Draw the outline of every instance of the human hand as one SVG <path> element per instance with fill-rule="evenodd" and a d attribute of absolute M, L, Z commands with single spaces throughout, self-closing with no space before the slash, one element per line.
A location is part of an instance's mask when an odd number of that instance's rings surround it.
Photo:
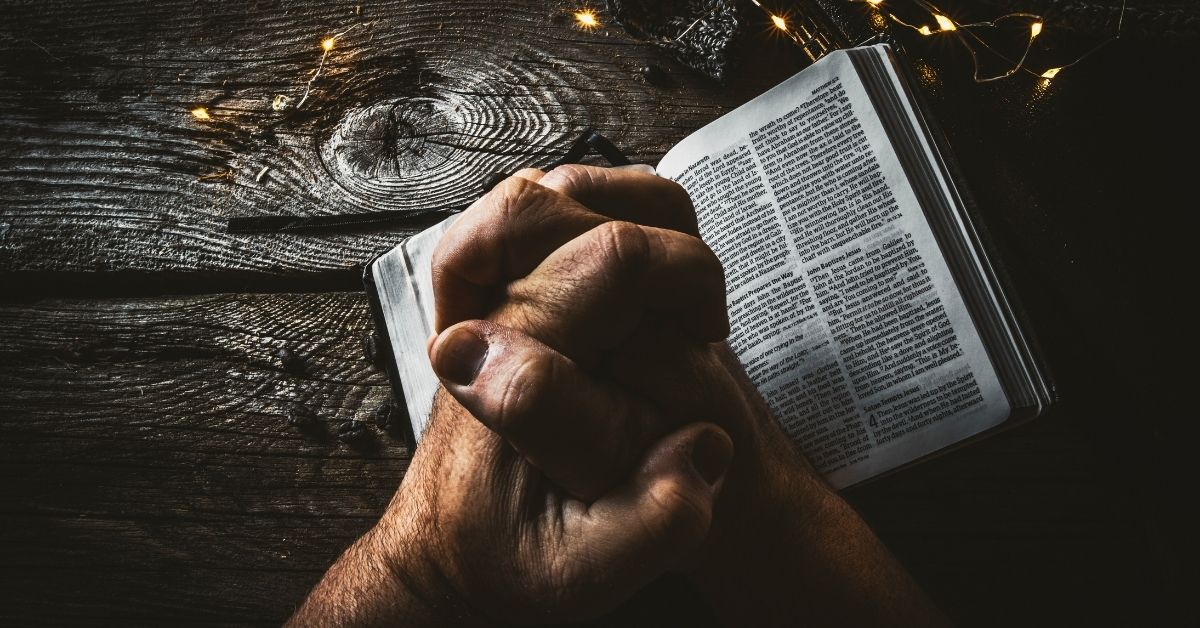
<path fill-rule="evenodd" d="M 432 363 L 449 393 L 555 483 L 586 500 L 627 477 L 644 450 L 668 432 L 696 421 L 712 421 L 731 435 L 736 452 L 704 548 L 676 567 L 718 584 L 744 567 L 748 557 L 775 552 L 774 539 L 802 537 L 830 491 L 798 455 L 722 343 L 727 331 L 723 271 L 709 249 L 697 238 L 694 211 L 684 191 L 672 182 L 642 173 L 572 166 L 545 173 L 523 170 L 465 213 L 444 236 L 435 254 L 434 277 L 439 334 L 429 347 Z M 498 347 L 488 337 L 495 328 L 527 340 Z M 636 214 L 645 225 L 618 220 Z"/>
<path fill-rule="evenodd" d="M 810 471 L 782 434 L 726 349 L 708 341 L 724 335 L 723 295 L 716 300 L 710 253 L 670 228 L 653 231 L 610 225 L 587 237 L 575 237 L 630 211 L 694 231 L 694 217 L 655 195 L 677 193 L 624 177 L 570 169 L 564 173 L 521 173 L 544 182 L 529 196 L 501 197 L 501 216 L 535 218 L 499 224 L 480 211 L 464 215 L 456 228 L 485 280 L 461 284 L 463 299 L 443 299 L 456 291 L 440 280 L 439 304 L 459 305 L 474 318 L 446 328 L 455 318 L 439 307 L 440 336 L 430 343 L 433 363 L 461 404 L 439 392 L 433 421 L 401 487 L 381 522 L 344 554 L 293 619 L 295 623 L 377 624 L 404 619 L 415 625 L 492 620 L 539 621 L 584 617 L 615 604 L 667 568 L 686 565 L 723 615 L 740 620 L 792 621 L 854 602 L 861 591 L 836 574 L 837 560 L 820 569 L 829 547 L 849 557 L 855 547 L 880 554 L 866 528 Z M 694 307 L 679 308 L 660 296 L 670 288 Z M 715 424 L 721 423 L 742 453 L 729 470 L 729 436 Z M 796 588 L 812 592 L 816 602 L 800 611 Z M 819 542 L 833 529 L 848 537 L 833 545 Z M 512 257 L 540 246 L 545 256 Z M 539 199 L 547 212 L 526 211 Z M 443 257 L 434 269 L 453 267 Z M 707 536 L 703 552 L 694 549 Z"/>
<path fill-rule="evenodd" d="M 433 273 L 439 335 L 429 348 L 434 368 L 451 394 L 558 484 L 576 496 L 589 500 L 625 478 L 651 442 L 685 423 L 704 420 L 694 404 L 654 403 L 692 396 L 692 377 L 655 378 L 648 389 L 661 394 L 647 398 L 612 373 L 634 374 L 635 369 L 619 368 L 617 362 L 644 363 L 679 370 L 689 366 L 661 345 L 701 348 L 728 335 L 724 281 L 719 261 L 696 235 L 695 216 L 685 191 L 672 182 L 639 172 L 572 166 L 545 173 L 529 169 L 504 182 L 464 214 L 443 237 L 434 256 Z M 522 333 L 529 341 L 502 351 L 487 351 L 485 316 L 488 322 Z M 642 224 L 613 219 L 627 212 L 643 213 Z M 665 394 L 671 381 L 679 394 Z"/>
<path fill-rule="evenodd" d="M 555 482 L 584 497 L 624 477 L 639 452 L 661 434 L 692 421 L 713 421 L 731 434 L 738 455 L 727 473 L 707 544 L 686 566 L 726 618 L 790 624 L 797 620 L 870 622 L 936 622 L 938 615 L 855 513 L 818 477 L 782 430 L 721 339 L 727 330 L 723 274 L 698 238 L 692 205 L 678 185 L 643 173 L 570 166 L 547 173 L 524 171 L 474 207 L 444 237 L 434 260 L 438 335 L 431 343 L 431 357 L 447 391 Z M 527 333 L 532 338 L 506 347 L 489 341 L 493 329 L 504 329 L 515 338 Z M 797 589 L 807 590 L 813 598 L 801 608 L 795 603 Z"/>
<path fill-rule="evenodd" d="M 692 423 L 659 439 L 645 452 L 627 480 L 587 502 L 569 496 L 441 390 L 435 399 L 433 419 L 397 493 L 378 524 L 343 555 L 293 618 L 292 625 L 487 625 L 495 622 L 529 624 L 586 619 L 608 610 L 687 557 L 704 540 L 732 453 L 728 435 L 710 423 Z M 484 324 L 481 332 L 495 352 L 524 351 L 531 339 L 508 329 Z"/>
<path fill-rule="evenodd" d="M 450 596 L 466 599 L 486 617 L 514 621 L 578 618 L 610 607 L 672 566 L 706 537 L 712 509 L 732 453 L 728 436 L 714 425 L 692 420 L 679 430 L 661 430 L 632 448 L 612 431 L 587 433 L 579 427 L 600 427 L 595 421 L 561 422 L 559 426 L 522 424 L 525 417 L 549 417 L 573 407 L 588 414 L 607 410 L 625 418 L 627 429 L 666 424 L 646 401 L 599 380 L 530 335 L 488 321 L 474 320 L 439 338 L 431 348 L 434 364 L 449 385 L 462 389 L 500 387 L 512 368 L 517 379 L 536 384 L 549 372 L 555 377 L 546 397 L 525 390 L 501 403 L 492 417 L 513 419 L 505 433 L 528 436 L 523 458 L 448 396 L 438 395 L 432 422 L 401 488 L 373 537 L 405 574 L 419 583 L 445 583 Z M 727 332 L 723 280 L 718 262 L 703 243 L 651 235 L 631 246 L 627 238 L 593 221 L 594 233 L 562 251 L 569 264 L 544 266 L 528 300 L 511 291 L 496 321 L 521 323 L 563 343 L 574 339 L 583 316 L 568 316 L 575 328 L 556 325 L 546 309 L 569 305 L 533 296 L 542 286 L 571 284 L 571 274 L 594 270 L 616 280 L 613 264 L 603 263 L 609 241 L 625 248 L 622 260 L 636 264 L 641 280 L 622 281 L 620 290 L 559 292 L 596 319 L 592 343 L 575 343 L 572 353 L 582 360 L 599 359 L 606 344 L 595 337 L 618 339 L 618 330 L 633 328 L 639 316 L 632 304 L 646 302 L 648 311 L 666 311 L 679 306 L 660 297 L 669 291 L 684 302 L 704 302 L 711 318 L 692 317 L 698 333 L 721 339 Z M 496 216 L 495 208 L 510 208 L 517 229 L 530 225 L 538 208 L 547 210 L 538 227 L 562 228 L 563 206 L 546 200 L 546 189 L 519 178 L 506 183 L 458 220 L 444 241 L 454 246 L 466 232 L 476 237 L 473 251 L 505 240 L 470 230 L 478 216 Z M 527 458 L 556 470 L 575 470 L 549 446 L 557 437 L 569 443 L 600 442 L 605 446 L 585 449 L 609 457 L 586 460 L 597 470 L 614 457 L 622 459 L 618 474 L 577 473 L 576 491 L 566 492 L 527 462 Z M 438 261 L 445 249 L 441 246 L 435 260 L 435 287 L 450 267 Z M 697 285 L 680 285 L 673 275 L 701 277 Z M 583 209 L 572 217 L 583 222 L 596 215 Z M 445 288 L 436 286 L 437 302 L 454 303 L 441 297 Z M 656 301 L 634 296 L 649 292 L 660 296 Z M 566 453 L 586 450 L 568 446 Z"/>
<path fill-rule="evenodd" d="M 776 456 L 751 455 L 739 468 L 758 477 L 745 479 L 746 492 L 769 495 L 778 478 L 802 477 L 808 471 L 720 341 L 728 334 L 723 272 L 717 259 L 699 238 L 694 210 L 685 191 L 673 182 L 643 172 L 572 165 L 546 173 L 528 169 L 507 180 L 471 208 L 445 233 L 433 259 L 438 338 L 430 347 L 432 363 L 447 390 L 481 421 L 505 438 L 554 481 L 585 499 L 624 478 L 645 447 L 668 431 L 692 421 L 713 421 L 757 452 L 765 448 Z M 527 334 L 535 341 L 520 350 L 481 352 L 480 318 Z M 777 463 L 796 468 L 780 474 Z M 475 353 L 458 350 L 460 346 L 476 347 Z"/>
<path fill-rule="evenodd" d="M 430 426 L 400 488 L 381 521 L 343 557 L 309 599 L 312 609 L 348 608 L 347 618 L 369 622 L 402 617 L 410 623 L 494 621 L 531 622 L 584 618 L 612 607 L 683 559 L 707 536 L 714 499 L 720 493 L 732 452 L 728 436 L 714 424 L 692 421 L 678 429 L 656 433 L 651 442 L 625 449 L 621 474 L 564 491 L 448 395 L 438 394 Z M 619 403 L 630 428 L 643 424 L 664 424 L 650 405 L 590 376 L 531 336 L 488 321 L 475 320 L 433 343 L 436 368 L 460 386 L 487 386 L 484 380 L 507 369 L 481 366 L 483 359 L 527 362 L 537 378 L 550 369 L 558 378 L 549 393 L 571 391 L 592 396 L 575 402 L 580 408 Z M 721 317 L 700 330 L 714 337 L 724 336 L 723 291 L 717 261 L 698 241 L 689 248 L 670 245 L 662 251 L 669 261 L 649 264 L 649 277 L 668 276 L 659 266 L 706 264 L 717 269 L 716 282 L 693 290 L 721 307 Z M 369 594 L 347 606 L 328 603 L 352 583 L 368 579 L 376 574 Z M 535 328 L 536 313 L 512 305 L 503 321 L 523 320 Z M 572 403 L 565 395 L 552 399 L 523 395 L 524 402 L 539 406 Z M 547 424 L 529 431 L 534 453 Z M 605 311 L 604 294 L 597 293 L 589 312 Z M 312 616 L 327 622 L 327 615 L 302 610 L 296 622 Z M 608 433 L 604 442 L 616 448 L 621 441 Z M 537 460 L 554 468 L 553 455 Z M 507 415 L 520 418 L 531 414 L 518 410 Z M 459 221 L 469 226 L 470 212 Z"/>

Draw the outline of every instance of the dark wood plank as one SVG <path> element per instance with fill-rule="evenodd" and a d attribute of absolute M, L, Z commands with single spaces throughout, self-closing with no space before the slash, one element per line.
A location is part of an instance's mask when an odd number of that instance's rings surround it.
<path fill-rule="evenodd" d="M 377 519 L 402 476 L 411 453 L 401 441 L 376 429 L 369 447 L 357 448 L 286 426 L 284 416 L 294 403 L 313 409 L 325 425 L 370 415 L 390 395 L 386 380 L 361 356 L 360 337 L 371 330 L 365 300 L 359 293 L 239 294 L 150 299 L 58 300 L 0 307 L 0 465 L 5 497 L 0 503 L 1 616 L 19 624 L 88 621 L 277 623 L 285 617 L 341 550 Z M 848 492 L 848 496 L 917 576 L 949 609 L 972 624 L 1007 625 L 1033 613 L 1068 621 L 1095 591 L 1126 590 L 1131 600 L 1148 599 L 1156 579 L 1114 578 L 1109 565 L 1154 571 L 1153 513 L 1146 513 L 1083 424 L 1110 420 L 1125 409 L 1075 403 L 1050 417 Z M 683 612 L 694 624 L 704 619 L 704 602 L 670 581 L 647 592 L 600 625 L 668 625 Z M 274 353 L 287 348 L 300 356 L 304 372 L 288 372 Z"/>
<path fill-rule="evenodd" d="M 665 63 L 663 56 L 615 26 L 581 33 L 569 17 L 575 5 L 529 1 L 497 3 L 481 1 L 244 3 L 133 2 L 79 3 L 64 1 L 10 6 L 0 31 L 0 119 L 0 271 L 249 271 L 274 275 L 345 269 L 394 244 L 408 229 L 372 234 L 231 236 L 224 233 L 225 220 L 234 215 L 325 215 L 391 209 L 416 210 L 471 201 L 489 174 L 553 161 L 586 126 L 598 129 L 638 160 L 652 161 L 685 134 L 766 86 L 766 81 L 736 90 L 715 90 L 667 62 L 668 84 L 649 86 L 637 70 L 650 63 Z M 342 32 L 301 108 L 296 108 L 322 57 L 321 38 Z M 204 105 L 213 119 L 199 122 L 188 111 Z M 290 104 L 280 112 L 271 107 L 277 95 Z"/>
<path fill-rule="evenodd" d="M 359 340 L 370 328 L 365 299 L 360 293 L 224 295 L 163 299 L 61 300 L 0 308 L 0 516 L 0 625 L 50 625 L 131 622 L 137 624 L 211 623 L 277 625 L 286 618 L 336 557 L 380 516 L 406 470 L 411 451 L 401 439 L 379 429 L 360 447 L 340 443 L 321 430 L 302 432 L 284 424 L 287 409 L 298 403 L 314 410 L 328 428 L 353 417 L 367 421 L 391 393 L 385 378 L 364 359 Z M 594 626 L 669 626 L 680 620 L 699 627 L 712 624 L 695 592 L 668 578 Z M 304 372 L 289 372 L 273 354 L 283 347 L 296 352 L 304 363 Z"/>
<path fill-rule="evenodd" d="M 52 294 L 102 283 L 89 294 L 353 289 L 353 266 L 404 234 L 230 237 L 221 233 L 224 219 L 237 213 L 309 214 L 427 206 L 438 200 L 469 199 L 480 177 L 561 152 L 577 125 L 594 125 L 642 159 L 652 159 L 685 133 L 788 72 L 783 54 L 752 61 L 733 89 L 719 90 L 673 72 L 667 86 L 643 85 L 635 69 L 663 57 L 615 30 L 580 34 L 557 3 L 414 2 L 348 3 L 80 3 L 62 1 L 6 6 L 0 39 L 0 281 Z M 1196 118 L 1169 114 L 1189 76 L 1165 59 L 1186 58 L 1191 47 L 1147 39 L 1114 43 L 1046 88 L 1021 80 L 975 87 L 962 55 L 947 51 L 923 66 L 922 80 L 1048 349 L 1068 402 L 1053 416 L 848 493 L 913 572 L 955 613 L 972 625 L 1180 623 L 1194 517 L 1183 517 L 1190 491 L 1191 356 L 1178 348 L 1180 332 L 1192 326 L 1178 270 L 1190 268 L 1191 230 L 1176 228 L 1193 203 L 1182 188 L 1191 175 L 1175 143 L 1195 132 Z M 386 382 L 358 358 L 357 337 L 368 325 L 360 296 L 335 293 L 54 301 L 0 308 L 0 591 L 0 624 L 103 621 L 277 623 L 341 549 L 377 516 L 407 464 L 407 448 L 385 435 L 364 452 L 285 428 L 281 413 L 294 401 L 316 408 L 330 421 L 366 415 L 387 396 Z M 270 109 L 274 94 L 298 95 L 319 60 L 318 38 L 359 22 L 374 22 L 343 37 L 300 116 Z M 310 372 L 289 375 L 270 355 L 285 345 L 309 357 Z M 203 103 L 216 121 L 199 125 L 186 111 Z M 682 608 L 649 595 L 662 618 Z M 622 624 L 653 624 L 636 614 Z"/>
<path fill-rule="evenodd" d="M 366 447 L 353 448 L 325 435 L 303 433 L 285 424 L 284 416 L 293 403 L 309 407 L 328 428 L 352 417 L 367 420 L 391 392 L 384 377 L 363 359 L 360 338 L 370 327 L 365 301 L 359 294 L 226 295 L 165 300 L 57 301 L 0 310 L 0 469 L 5 496 L 0 508 L 5 603 L 0 615 L 16 612 L 21 620 L 172 618 L 232 621 L 280 621 L 341 550 L 376 520 L 406 469 L 410 451 L 402 441 L 377 430 Z M 305 365 L 303 374 L 288 373 L 272 354 L 283 347 L 298 353 Z"/>

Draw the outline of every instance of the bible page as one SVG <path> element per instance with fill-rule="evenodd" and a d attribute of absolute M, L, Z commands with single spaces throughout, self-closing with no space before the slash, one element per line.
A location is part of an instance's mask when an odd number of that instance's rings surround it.
<path fill-rule="evenodd" d="M 701 234 L 725 267 L 732 332 L 728 342 L 784 427 L 836 489 L 849 486 L 939 450 L 1003 422 L 1011 413 L 1008 401 L 911 185 L 847 53 L 840 50 L 688 137 L 671 149 L 658 165 L 658 175 L 678 181 L 690 194 L 697 211 Z"/>

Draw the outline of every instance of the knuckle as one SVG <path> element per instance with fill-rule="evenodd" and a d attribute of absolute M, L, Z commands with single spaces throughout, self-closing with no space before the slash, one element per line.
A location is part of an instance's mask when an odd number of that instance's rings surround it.
<path fill-rule="evenodd" d="M 545 176 L 547 183 L 560 187 L 569 193 L 585 193 L 603 184 L 604 170 L 579 164 L 565 164 L 556 167 Z"/>
<path fill-rule="evenodd" d="M 719 288 L 724 294 L 724 270 L 720 260 L 709 246 L 701 239 L 695 236 L 674 231 L 655 231 L 654 237 L 658 238 L 656 245 L 661 250 L 673 249 L 677 260 L 675 272 L 684 273 L 701 281 L 704 286 L 711 284 Z"/>
<path fill-rule="evenodd" d="M 470 235 L 466 232 L 471 230 L 470 225 L 475 217 L 472 212 L 483 203 L 481 199 L 464 213 L 467 218 L 460 221 L 450 227 L 437 243 L 431 257 L 431 268 L 435 277 L 448 272 L 462 261 L 462 257 L 472 249 L 464 246 Z"/>
<path fill-rule="evenodd" d="M 721 278 L 723 285 L 724 269 L 722 263 L 713 250 L 702 239 L 692 236 L 685 236 L 687 239 L 687 245 L 692 249 L 694 258 L 697 259 L 703 270 Z"/>
<path fill-rule="evenodd" d="M 635 223 L 624 221 L 608 221 L 592 229 L 592 235 L 603 260 L 614 263 L 619 267 L 634 269 L 642 267 L 648 259 L 650 244 L 649 237 L 644 229 Z"/>
<path fill-rule="evenodd" d="M 540 355 L 531 355 L 524 358 L 513 370 L 504 386 L 496 419 L 498 431 L 510 436 L 519 437 L 525 434 L 542 422 L 542 416 L 547 410 L 555 373 L 554 361 Z"/>
<path fill-rule="evenodd" d="M 669 179 L 658 178 L 664 183 L 661 188 L 662 192 L 660 203 L 665 207 L 674 208 L 682 225 L 688 229 L 688 233 L 694 234 L 698 233 L 698 221 L 694 204 L 688 192 L 678 183 Z"/>
<path fill-rule="evenodd" d="M 642 524 L 651 538 L 664 539 L 683 544 L 699 540 L 707 533 L 710 518 L 709 509 L 696 495 L 685 490 L 676 480 L 660 480 L 650 485 L 647 496 L 653 506 L 643 518 Z"/>
<path fill-rule="evenodd" d="M 431 257 L 431 272 L 435 284 L 440 283 L 449 273 L 454 261 L 453 248 L 453 242 L 443 239 L 435 248 Z"/>
<path fill-rule="evenodd" d="M 517 177 L 529 179 L 537 179 L 545 175 L 545 172 L 540 169 L 531 167 L 523 168 L 512 175 L 513 177 Z"/>
<path fill-rule="evenodd" d="M 685 188 L 677 182 L 671 179 L 660 177 L 658 179 L 662 181 L 664 185 L 663 190 L 668 200 L 686 206 L 688 210 L 694 213 L 693 203 L 689 194 Z"/>
<path fill-rule="evenodd" d="M 547 189 L 535 182 L 519 177 L 509 177 L 489 192 L 490 202 L 487 208 L 491 218 L 506 222 L 511 221 L 519 214 L 528 210 L 543 207 L 550 199 L 550 194 Z"/>

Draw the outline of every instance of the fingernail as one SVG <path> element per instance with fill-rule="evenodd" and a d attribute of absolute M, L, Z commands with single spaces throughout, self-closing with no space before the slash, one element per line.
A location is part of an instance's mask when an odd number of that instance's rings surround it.
<path fill-rule="evenodd" d="M 723 433 L 710 429 L 701 433 L 693 443 L 691 454 L 691 461 L 694 468 L 701 477 L 710 485 L 715 485 L 725 473 L 732 457 L 732 445 L 727 437 Z"/>
<path fill-rule="evenodd" d="M 467 329 L 460 327 L 453 330 L 443 339 L 438 348 L 434 369 L 440 377 L 458 385 L 468 385 L 472 383 L 483 364 L 489 348 L 488 343 Z"/>
<path fill-rule="evenodd" d="M 656 174 L 656 170 L 652 165 L 646 164 L 628 164 L 630 165 L 616 166 L 615 169 L 629 170 L 632 171 L 652 175 Z"/>

